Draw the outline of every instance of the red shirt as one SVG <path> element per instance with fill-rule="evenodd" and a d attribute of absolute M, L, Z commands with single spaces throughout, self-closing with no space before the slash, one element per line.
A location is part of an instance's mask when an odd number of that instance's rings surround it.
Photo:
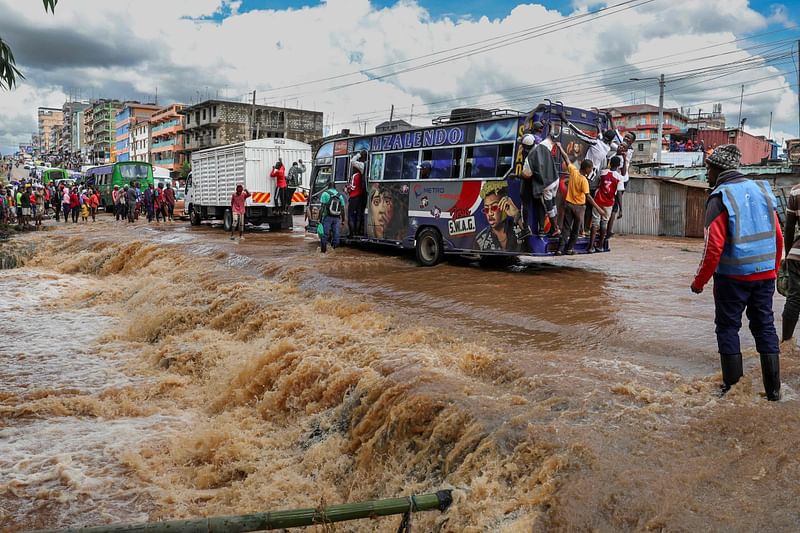
<path fill-rule="evenodd" d="M 232 195 L 231 204 L 233 213 L 240 214 L 245 214 L 245 202 L 248 197 L 250 197 L 250 193 L 246 190 L 239 194 L 235 193 Z"/>
<path fill-rule="evenodd" d="M 595 198 L 596 203 L 601 207 L 613 207 L 619 181 L 609 169 L 601 176 Z"/>
<path fill-rule="evenodd" d="M 78 207 L 80 204 L 80 200 L 78 194 L 74 192 L 73 191 L 70 195 L 70 208 L 72 209 Z"/>
<path fill-rule="evenodd" d="M 287 188 L 287 182 L 285 176 L 285 171 L 283 166 L 278 169 L 273 168 L 271 172 L 271 177 L 275 177 L 277 180 L 277 186 L 280 188 Z"/>
<path fill-rule="evenodd" d="M 361 177 L 361 172 L 356 172 L 358 173 L 353 174 L 351 182 L 348 187 L 349 193 L 349 198 L 356 198 L 362 194 Z"/>

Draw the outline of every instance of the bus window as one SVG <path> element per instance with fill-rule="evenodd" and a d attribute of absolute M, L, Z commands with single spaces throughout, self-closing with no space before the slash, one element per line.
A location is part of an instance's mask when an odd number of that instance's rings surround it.
<path fill-rule="evenodd" d="M 451 179 L 460 177 L 460 165 L 462 152 L 462 148 L 446 148 L 448 149 L 426 150 L 422 151 L 422 161 L 427 161 L 431 162 L 431 170 L 430 179 Z"/>
<path fill-rule="evenodd" d="M 511 169 L 513 165 L 513 145 L 509 143 L 499 145 L 499 149 L 497 171 L 497 177 L 505 176 Z"/>
<path fill-rule="evenodd" d="M 327 166 L 328 167 L 319 167 L 315 178 L 312 185 L 312 195 L 323 192 L 327 187 L 327 185 L 332 175 L 331 171 L 331 167 Z"/>
<path fill-rule="evenodd" d="M 377 181 L 383 179 L 384 159 L 384 154 L 373 154 L 372 156 L 371 163 L 369 169 L 369 177 L 370 181 Z"/>
<path fill-rule="evenodd" d="M 350 157 L 337 157 L 335 160 L 335 172 L 334 174 L 336 182 L 347 182 L 349 177 L 348 174 L 349 161 Z"/>
<path fill-rule="evenodd" d="M 383 180 L 413 180 L 417 178 L 417 167 L 419 163 L 420 151 L 407 151 L 409 152 L 389 153 L 385 154 L 385 162 L 383 176 Z"/>
<path fill-rule="evenodd" d="M 503 145 L 475 146 L 468 147 L 466 151 L 465 178 L 481 178 L 502 177 L 510 170 L 513 160 L 513 144 L 501 144 Z"/>

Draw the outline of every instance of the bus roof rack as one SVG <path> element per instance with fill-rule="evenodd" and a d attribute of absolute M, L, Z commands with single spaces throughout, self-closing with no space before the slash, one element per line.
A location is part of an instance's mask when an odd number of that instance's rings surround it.
<path fill-rule="evenodd" d="M 523 115 L 524 113 L 515 110 L 507 109 L 491 109 L 487 110 L 478 108 L 458 108 L 452 110 L 449 115 L 440 116 L 432 120 L 432 125 L 440 125 L 457 123 L 462 122 L 500 117 L 518 117 Z"/>

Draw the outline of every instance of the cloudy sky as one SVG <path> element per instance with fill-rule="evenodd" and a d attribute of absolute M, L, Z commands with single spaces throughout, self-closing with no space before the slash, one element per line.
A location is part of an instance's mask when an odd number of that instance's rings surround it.
<path fill-rule="evenodd" d="M 207 96 L 243 100 L 255 89 L 258 102 L 323 110 L 327 129 L 370 131 L 395 108 L 395 116 L 421 125 L 457 106 L 476 106 L 530 110 L 546 98 L 582 107 L 621 105 L 645 101 L 657 104 L 657 82 L 629 80 L 666 74 L 666 105 L 710 112 L 714 103 L 721 102 L 731 127 L 737 122 L 741 85 L 745 85 L 742 114 L 749 132 L 766 136 L 773 111 L 772 136 L 778 140 L 798 137 L 797 74 L 797 40 L 800 36 L 794 17 L 799 0 L 780 3 L 757 0 L 609 0 L 539 0 L 533 3 L 473 0 L 240 0 L 60 0 L 54 15 L 46 14 L 39 0 L 0 0 L 0 37 L 11 44 L 25 77 L 12 92 L 0 92 L 0 154 L 12 151 L 36 130 L 36 109 L 40 106 L 60 107 L 69 95 L 152 101 L 157 90 L 159 103 L 191 103 Z"/>

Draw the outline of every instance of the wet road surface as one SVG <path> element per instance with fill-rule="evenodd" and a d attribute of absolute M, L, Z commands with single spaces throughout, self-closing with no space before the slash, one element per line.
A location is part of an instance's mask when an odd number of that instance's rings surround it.
<path fill-rule="evenodd" d="M 553 259 L 527 259 L 507 269 L 487 269 L 461 259 L 422 269 L 405 253 L 343 248 L 322 256 L 297 217 L 295 231 L 274 233 L 250 227 L 243 241 L 231 241 L 218 225 L 121 223 L 103 217 L 95 225 L 64 224 L 2 244 L 8 254 L 24 243 L 36 248 L 24 267 L 0 273 L 8 303 L 0 311 L 0 378 L 0 531 L 257 511 L 385 497 L 450 487 L 456 490 L 456 503 L 450 513 L 418 517 L 421 530 L 462 531 L 598 530 L 603 531 L 791 530 L 798 522 L 798 460 L 792 444 L 800 434 L 796 411 L 797 357 L 788 346 L 782 362 L 784 400 L 776 405 L 762 400 L 759 370 L 750 335 L 744 333 L 746 376 L 724 400 L 717 397 L 718 372 L 711 291 L 695 296 L 687 289 L 700 256 L 700 241 L 615 237 L 612 253 Z M 352 524 L 357 531 L 391 531 L 396 519 Z"/>

